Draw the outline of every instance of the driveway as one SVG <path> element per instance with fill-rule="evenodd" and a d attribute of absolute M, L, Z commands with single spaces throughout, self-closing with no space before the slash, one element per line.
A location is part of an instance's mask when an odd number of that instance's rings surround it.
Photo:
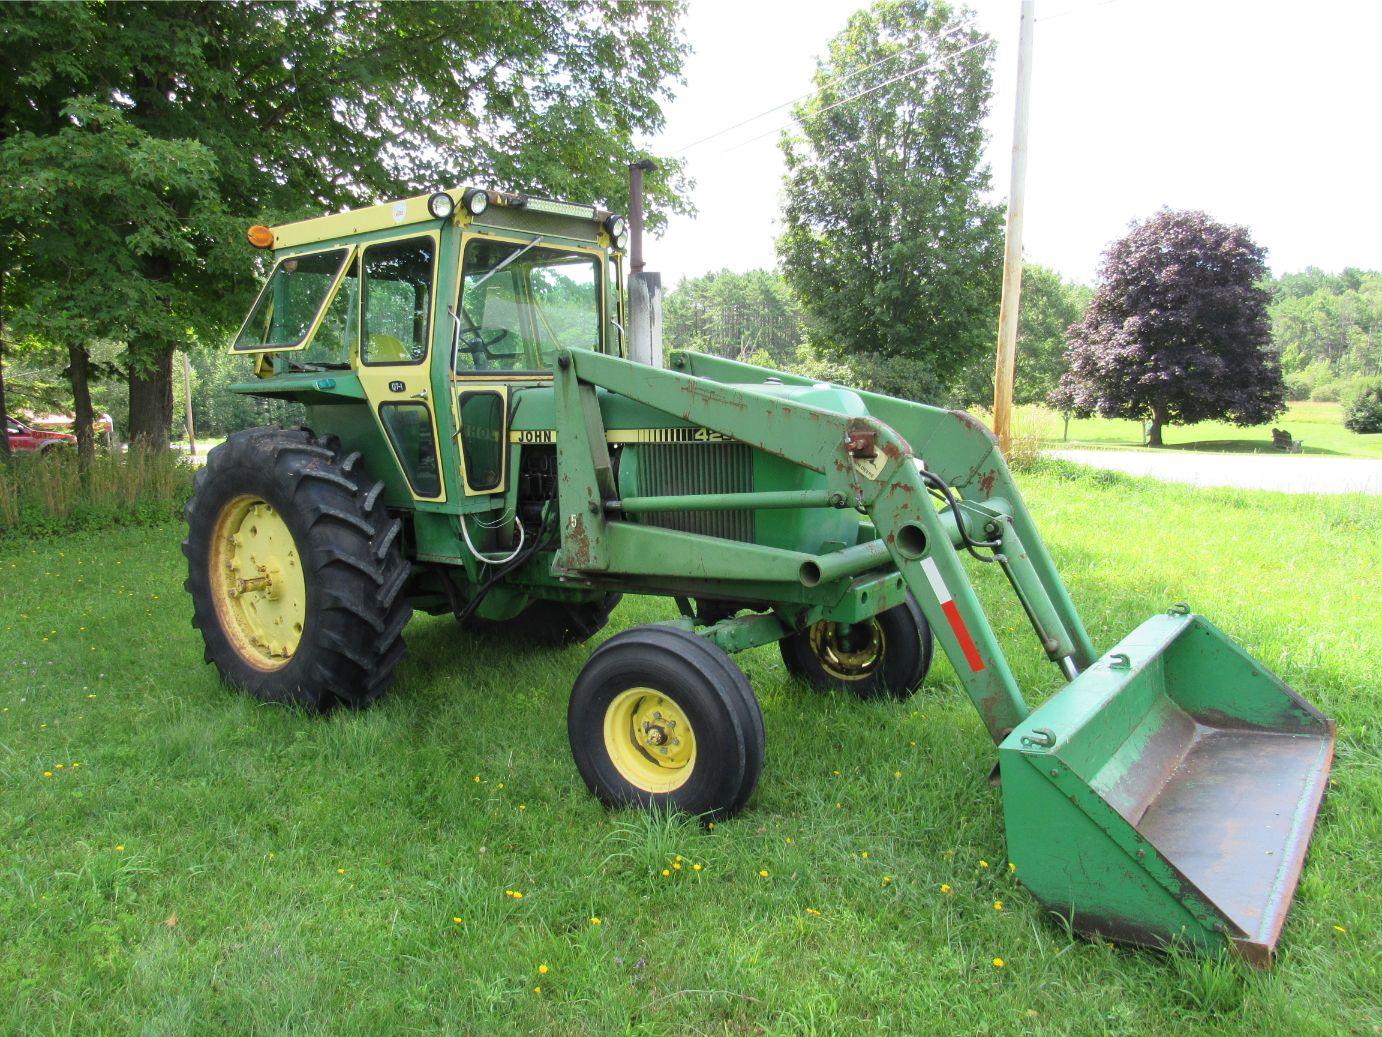
<path fill-rule="evenodd" d="M 1048 455 L 1091 466 L 1170 481 L 1206 486 L 1272 490 L 1281 492 L 1335 494 L 1352 492 L 1382 494 L 1382 459 L 1335 458 L 1306 455 L 1277 456 L 1245 454 L 1219 454 L 1186 452 L 1059 449 L 1044 451 Z"/>

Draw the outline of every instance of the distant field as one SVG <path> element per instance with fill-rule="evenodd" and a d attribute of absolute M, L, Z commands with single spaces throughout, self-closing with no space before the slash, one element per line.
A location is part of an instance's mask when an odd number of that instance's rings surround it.
<path fill-rule="evenodd" d="M 1244 429 L 1224 422 L 1206 422 L 1191 426 L 1169 426 L 1163 431 L 1164 449 L 1283 455 L 1272 447 L 1271 428 L 1283 429 L 1305 444 L 1303 454 L 1382 458 L 1382 434 L 1361 435 L 1344 428 L 1341 404 L 1325 402 L 1289 403 L 1287 413 L 1272 423 Z M 1063 438 L 1064 421 L 1060 414 L 1044 407 L 1030 406 L 1018 407 L 1014 423 L 1016 432 L 1037 436 L 1046 445 L 1111 448 L 1140 448 L 1143 433 L 1138 422 L 1098 418 L 1070 420 L 1068 441 Z"/>
<path fill-rule="evenodd" d="M 0 1034 L 291 1035 L 922 1035 L 1213 1034 L 1376 1035 L 1382 960 L 1376 952 L 1382 835 L 1376 695 L 1382 661 L 1373 584 L 1382 565 L 1382 500 L 1196 490 L 1048 463 L 1021 481 L 1097 645 L 1104 648 L 1150 614 L 1182 599 L 1202 611 L 1340 723 L 1336 767 L 1275 970 L 1262 974 L 1232 962 L 1179 959 L 1071 937 L 1048 918 L 1007 867 L 999 793 L 986 780 L 995 750 L 944 659 L 912 701 L 864 703 L 816 693 L 787 677 L 773 646 L 738 656 L 763 705 L 768 735 L 764 777 L 745 813 L 712 829 L 602 808 L 586 791 L 569 757 L 565 726 L 567 690 L 594 645 L 562 651 L 514 651 L 504 640 L 461 633 L 450 618 L 415 617 L 396 687 L 375 709 L 320 718 L 255 704 L 219 686 L 190 624 L 178 525 L 104 530 L 45 540 L 0 542 L 0 927 Z M 1000 575 L 981 570 L 975 577 L 1021 684 L 1039 701 L 1059 684 Z M 665 600 L 624 600 L 609 631 L 674 615 Z"/>

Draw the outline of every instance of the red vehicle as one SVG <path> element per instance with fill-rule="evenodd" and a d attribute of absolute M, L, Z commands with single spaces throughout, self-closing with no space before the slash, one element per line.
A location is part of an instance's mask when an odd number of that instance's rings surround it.
<path fill-rule="evenodd" d="M 51 450 L 75 445 L 77 441 L 75 436 L 67 433 L 36 429 L 12 417 L 5 417 L 11 451 L 15 453 L 33 452 L 46 453 Z"/>

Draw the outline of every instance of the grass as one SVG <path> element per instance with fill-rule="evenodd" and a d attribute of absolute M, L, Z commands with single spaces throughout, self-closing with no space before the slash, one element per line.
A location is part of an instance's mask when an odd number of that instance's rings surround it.
<path fill-rule="evenodd" d="M 1382 667 L 1375 594 L 1382 563 L 1382 507 L 1374 497 L 1315 500 L 1252 492 L 1191 490 L 1048 463 L 1023 477 L 1028 496 L 1098 644 L 1106 646 L 1152 612 L 1188 599 L 1340 723 L 1334 779 L 1273 972 L 1071 938 L 1041 912 L 1006 866 L 999 794 L 985 782 L 994 752 L 946 662 L 911 702 L 867 704 L 817 694 L 786 679 L 772 647 L 738 656 L 763 702 L 769 764 L 747 812 L 709 831 L 677 818 L 606 812 L 586 793 L 569 758 L 564 725 L 566 691 L 590 649 L 525 653 L 459 633 L 448 619 L 415 618 L 396 688 L 374 710 L 319 719 L 255 704 L 220 687 L 189 624 L 177 525 L 1 543 L 0 817 L 6 854 L 0 860 L 0 1032 L 21 1034 L 750 1034 L 1376 1033 L 1379 975 L 1379 745 L 1375 690 Z M 1040 699 L 1058 684 L 1025 632 L 1020 611 L 987 570 L 977 578 L 1022 684 Z M 626 601 L 615 614 L 616 627 L 670 616 L 661 600 Z"/>
<path fill-rule="evenodd" d="M 167 522 L 178 517 L 191 486 L 193 471 L 172 452 L 133 450 L 116 453 L 98 452 L 84 470 L 74 450 L 16 456 L 0 466 L 0 537 L 58 535 L 80 529 L 107 528 L 113 525 Z"/>
<path fill-rule="evenodd" d="M 1382 458 L 1382 434 L 1362 435 L 1344 428 L 1341 404 L 1329 402 L 1290 402 L 1285 414 L 1274 422 L 1250 428 L 1240 428 L 1224 422 L 1206 422 L 1191 426 L 1168 426 L 1163 432 L 1164 450 L 1271 454 L 1275 456 L 1336 456 Z M 1068 440 L 1063 437 L 1064 423 L 1062 416 L 1048 408 L 1027 405 L 1017 409 L 1014 427 L 1039 437 L 1047 447 L 1141 448 L 1143 430 L 1138 422 L 1103 418 L 1071 419 Z M 1271 431 L 1273 427 L 1286 430 L 1305 445 L 1300 455 L 1286 455 L 1272 447 Z"/>

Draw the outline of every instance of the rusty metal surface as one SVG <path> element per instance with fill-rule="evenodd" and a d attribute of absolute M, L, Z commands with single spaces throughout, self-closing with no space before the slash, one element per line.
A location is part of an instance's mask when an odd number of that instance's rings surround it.
<path fill-rule="evenodd" d="M 1262 965 L 1270 958 L 1295 889 L 1328 777 L 1335 736 L 1332 724 L 1322 735 L 1286 734 L 1240 729 L 1216 729 L 1198 725 L 1195 737 L 1137 823 L 1137 830 L 1246 936 L 1235 940 L 1244 956 Z"/>

